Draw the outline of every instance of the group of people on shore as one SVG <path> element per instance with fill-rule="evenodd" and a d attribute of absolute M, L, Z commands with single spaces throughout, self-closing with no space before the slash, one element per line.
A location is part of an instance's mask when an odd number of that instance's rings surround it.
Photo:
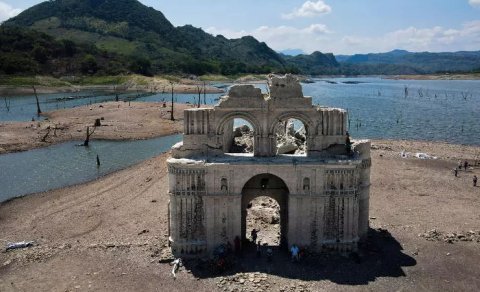
<path fill-rule="evenodd" d="M 466 159 L 463 163 L 460 161 L 457 167 L 453 170 L 455 177 L 458 177 L 458 172 L 462 170 L 462 166 L 465 172 L 469 171 L 468 170 L 469 164 L 467 160 Z M 473 175 L 472 180 L 474 188 L 475 187 L 477 186 L 478 178 L 476 175 Z"/>
<path fill-rule="evenodd" d="M 289 251 L 291 255 L 291 258 L 293 262 L 299 262 L 302 257 L 303 257 L 305 252 L 304 250 L 299 248 L 296 244 L 294 244 L 290 247 Z M 262 248 L 261 241 L 259 240 L 257 241 L 258 234 L 259 230 L 253 229 L 252 230 L 250 234 L 251 238 L 251 239 L 254 244 L 256 244 L 256 255 L 259 259 L 262 255 Z M 267 260 L 268 262 L 272 261 L 273 255 L 273 251 L 272 247 L 268 246 L 265 252 Z"/>

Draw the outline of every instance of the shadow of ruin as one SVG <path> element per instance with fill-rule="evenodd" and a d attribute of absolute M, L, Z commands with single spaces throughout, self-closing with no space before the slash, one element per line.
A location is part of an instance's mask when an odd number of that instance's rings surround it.
<path fill-rule="evenodd" d="M 366 240 L 359 245 L 358 251 L 343 255 L 336 253 L 307 254 L 298 262 L 292 262 L 290 255 L 287 250 L 274 247 L 274 253 L 270 262 L 265 255 L 267 247 L 263 246 L 261 256 L 258 258 L 253 244 L 247 246 L 240 254 L 228 256 L 230 263 L 225 269 L 219 269 L 212 260 L 198 259 L 188 259 L 183 262 L 184 266 L 197 278 L 232 277 L 240 273 L 249 273 L 258 272 L 289 279 L 308 281 L 316 281 L 327 280 L 338 284 L 349 285 L 365 285 L 382 277 L 405 277 L 402 267 L 416 266 L 416 259 L 404 253 L 401 244 L 385 229 L 370 229 Z"/>

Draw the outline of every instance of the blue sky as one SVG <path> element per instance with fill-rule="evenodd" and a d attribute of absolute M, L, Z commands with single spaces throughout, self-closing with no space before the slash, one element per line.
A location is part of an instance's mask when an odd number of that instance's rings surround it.
<path fill-rule="evenodd" d="M 376 52 L 383 52 L 395 49 L 404 49 L 412 51 L 436 51 L 480 50 L 480 0 L 303 0 L 174 0 L 140 0 L 145 4 L 163 12 L 168 19 L 175 25 L 191 24 L 213 34 L 221 34 L 230 38 L 236 38 L 245 35 L 251 35 L 266 43 L 275 50 L 300 49 L 308 53 L 315 51 L 330 52 L 337 54 L 346 54 Z M 7 19 L 32 5 L 42 2 L 33 0 L 0 0 L 0 21 Z"/>

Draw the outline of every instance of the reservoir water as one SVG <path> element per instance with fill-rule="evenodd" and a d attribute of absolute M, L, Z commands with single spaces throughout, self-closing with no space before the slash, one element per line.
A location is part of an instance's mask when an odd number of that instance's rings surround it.
<path fill-rule="evenodd" d="M 182 135 L 173 135 L 148 140 L 128 141 L 114 141 L 96 140 L 91 142 L 89 147 L 76 146 L 81 141 L 64 143 L 43 148 L 20 152 L 0 155 L 0 202 L 14 197 L 80 183 L 92 180 L 104 175 L 150 158 L 167 151 L 176 143 L 182 140 Z M 98 154 L 102 164 L 97 168 L 96 159 Z"/>
<path fill-rule="evenodd" d="M 338 78 L 318 80 L 316 83 L 303 85 L 304 94 L 312 96 L 314 103 L 324 105 L 348 109 L 350 122 L 349 129 L 352 136 L 356 138 L 396 139 L 440 141 L 458 144 L 475 145 L 480 145 L 480 80 L 436 80 L 432 81 L 406 80 L 390 80 L 378 78 Z"/>

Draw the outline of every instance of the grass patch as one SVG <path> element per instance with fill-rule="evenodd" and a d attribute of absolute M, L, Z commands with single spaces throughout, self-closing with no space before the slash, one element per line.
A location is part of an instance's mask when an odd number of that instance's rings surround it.
<path fill-rule="evenodd" d="M 71 82 L 77 85 L 118 85 L 126 83 L 130 78 L 129 76 L 84 76 L 76 78 L 74 81 Z"/>
<path fill-rule="evenodd" d="M 2 75 L 0 78 L 0 85 L 7 86 L 31 86 L 35 85 L 36 86 L 55 87 L 70 86 L 70 83 L 53 77 L 47 76 L 22 76 L 6 75 Z"/>
<path fill-rule="evenodd" d="M 232 82 L 230 81 L 234 80 L 229 77 L 222 75 L 210 74 L 206 74 L 208 75 L 203 75 L 198 78 L 202 81 L 217 82 Z"/>

